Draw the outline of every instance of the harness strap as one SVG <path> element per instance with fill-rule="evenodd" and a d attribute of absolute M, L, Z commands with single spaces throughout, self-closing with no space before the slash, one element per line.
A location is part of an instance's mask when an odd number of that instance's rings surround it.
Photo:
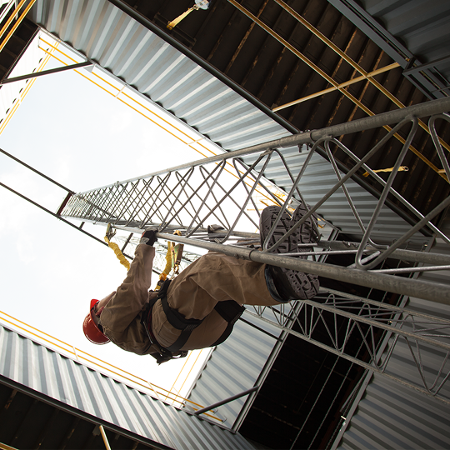
<path fill-rule="evenodd" d="M 179 330 L 184 330 L 188 329 L 192 330 L 202 323 L 203 319 L 186 319 L 184 315 L 180 313 L 175 309 L 172 308 L 168 305 L 167 296 L 164 296 L 161 300 L 164 312 L 170 324 L 175 328 Z"/>
<path fill-rule="evenodd" d="M 220 337 L 211 346 L 216 346 L 224 342 L 228 338 L 231 333 L 236 322 L 244 312 L 245 307 L 240 305 L 233 300 L 228 300 L 226 301 L 218 302 L 214 308 L 224 320 L 228 322 L 227 327 Z"/>
<path fill-rule="evenodd" d="M 149 329 L 149 315 L 151 315 L 151 313 L 152 309 L 158 298 L 153 298 L 155 299 L 150 300 L 141 315 L 141 323 L 144 327 L 147 335 L 150 342 L 150 345 L 155 344 L 157 344 L 152 334 L 151 329 Z"/>
<path fill-rule="evenodd" d="M 149 345 L 156 345 L 159 353 L 150 353 L 151 356 L 157 360 L 158 365 L 172 359 L 182 358 L 186 357 L 188 352 L 185 351 L 181 352 L 173 352 L 163 347 L 158 343 L 151 330 L 151 323 L 150 321 L 152 308 L 158 299 L 159 298 L 155 298 L 148 302 L 146 309 L 143 312 L 141 316 L 141 324 L 143 325 L 149 340 Z"/>
<path fill-rule="evenodd" d="M 177 352 L 183 347 L 189 338 L 193 330 L 201 324 L 203 320 L 201 319 L 186 319 L 184 315 L 178 312 L 177 310 L 170 307 L 167 301 L 167 291 L 170 284 L 171 280 L 166 280 L 164 284 L 161 288 L 158 296 L 161 300 L 163 310 L 170 324 L 175 328 L 181 331 L 180 335 L 176 341 L 166 349 L 172 352 Z"/>
<path fill-rule="evenodd" d="M 178 352 L 186 343 L 195 328 L 197 328 L 203 321 L 203 319 L 186 319 L 184 315 L 169 306 L 167 299 L 167 291 L 171 280 L 166 280 L 160 290 L 157 297 L 161 299 L 163 310 L 169 323 L 176 329 L 181 330 L 180 334 L 176 341 L 170 346 L 165 349 L 171 352 Z M 228 300 L 219 302 L 215 305 L 215 309 L 218 313 L 228 324 L 225 330 L 222 334 L 212 346 L 218 345 L 226 340 L 232 332 L 234 324 L 242 314 L 245 308 L 233 300 Z"/>
<path fill-rule="evenodd" d="M 229 323 L 234 324 L 239 318 L 242 314 L 246 307 L 239 305 L 235 300 L 228 300 L 226 301 L 222 301 L 217 303 L 214 309 L 220 314 L 223 319 Z"/>
<path fill-rule="evenodd" d="M 174 352 L 179 351 L 185 344 L 189 338 L 193 330 L 199 326 L 202 322 L 202 320 L 194 319 L 185 319 L 183 315 L 176 310 L 171 308 L 168 304 L 167 300 L 167 296 L 161 299 L 164 312 L 170 324 L 175 328 L 182 331 L 181 332 L 178 338 L 171 346 L 167 347 L 168 351 Z"/>

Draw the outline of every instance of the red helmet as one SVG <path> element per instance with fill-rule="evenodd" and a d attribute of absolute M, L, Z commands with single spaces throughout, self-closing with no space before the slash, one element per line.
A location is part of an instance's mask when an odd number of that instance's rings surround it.
<path fill-rule="evenodd" d="M 94 309 L 95 305 L 100 301 L 92 298 L 90 305 L 90 312 L 85 318 L 83 322 L 83 331 L 87 339 L 91 342 L 95 344 L 105 344 L 110 342 L 109 338 L 104 334 L 96 324 L 93 317 L 94 313 Z"/>

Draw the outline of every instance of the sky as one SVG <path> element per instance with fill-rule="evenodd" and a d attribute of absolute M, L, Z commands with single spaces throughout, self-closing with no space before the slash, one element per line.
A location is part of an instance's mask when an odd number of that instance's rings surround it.
<path fill-rule="evenodd" d="M 38 78 L 0 137 L 0 147 L 75 192 L 83 191 L 199 159 L 200 155 L 125 105 L 73 71 L 67 71 Z M 82 334 L 82 322 L 88 311 L 90 298 L 101 299 L 117 288 L 126 275 L 126 269 L 120 264 L 111 250 L 6 190 L 0 187 L 0 241 L 1 255 L 0 268 L 2 292 L 0 299 L 0 310 L 80 349 L 109 362 L 164 388 L 170 388 L 184 361 L 167 363 L 158 367 L 150 356 L 138 356 L 119 349 L 112 344 L 101 346 L 90 344 Z M 53 211 L 57 211 L 66 193 L 0 153 L 0 181 Z M 102 239 L 106 230 L 103 226 L 86 225 L 86 230 Z M 46 69 L 61 65 L 49 63 Z"/>

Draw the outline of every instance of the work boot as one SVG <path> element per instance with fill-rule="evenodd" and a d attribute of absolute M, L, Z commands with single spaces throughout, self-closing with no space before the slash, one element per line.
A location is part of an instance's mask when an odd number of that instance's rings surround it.
<path fill-rule="evenodd" d="M 266 268 L 266 276 L 270 292 L 274 286 L 276 291 L 273 296 L 278 300 L 288 301 L 294 299 L 309 299 L 313 297 L 318 293 L 319 287 L 318 275 L 304 273 L 285 268 L 267 265 Z M 298 244 L 302 244 L 314 242 L 316 235 L 315 229 L 312 222 L 314 218 L 310 217 L 306 222 L 296 229 L 294 233 L 286 239 L 275 249 L 275 253 L 298 253 L 311 251 L 313 247 L 298 247 Z M 291 217 L 287 212 L 284 212 L 268 243 L 269 248 L 273 245 L 300 220 L 307 211 L 306 207 L 301 203 Z M 281 209 L 279 206 L 269 206 L 263 210 L 260 219 L 260 237 L 262 245 L 267 236 Z M 300 257 L 304 259 L 308 259 L 306 255 Z"/>

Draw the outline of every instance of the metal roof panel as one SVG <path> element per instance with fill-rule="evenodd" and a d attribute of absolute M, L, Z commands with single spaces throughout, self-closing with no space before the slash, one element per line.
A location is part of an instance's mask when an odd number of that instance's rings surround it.
<path fill-rule="evenodd" d="M 178 449 L 205 448 L 223 448 L 250 449 L 254 448 L 240 434 L 233 434 L 214 425 L 164 403 L 138 390 L 75 361 L 5 327 L 0 324 L 0 376 L 32 390 L 61 404 L 78 410 L 80 414 L 89 415 L 159 444 Z"/>

